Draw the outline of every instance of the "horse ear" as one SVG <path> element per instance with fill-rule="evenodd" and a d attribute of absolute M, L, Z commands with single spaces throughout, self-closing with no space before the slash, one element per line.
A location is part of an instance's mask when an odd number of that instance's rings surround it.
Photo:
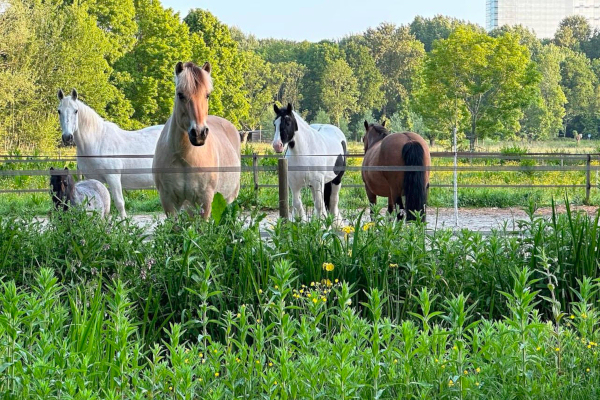
<path fill-rule="evenodd" d="M 287 113 L 290 114 L 292 113 L 293 108 L 291 104 L 292 103 L 288 103 L 287 108 Z"/>
<path fill-rule="evenodd" d="M 180 60 L 176 65 L 175 68 L 175 73 L 177 77 L 183 70 L 183 64 Z"/>
<path fill-rule="evenodd" d="M 365 129 L 368 133 L 369 128 L 369 124 L 365 119 L 364 124 Z"/>
<path fill-rule="evenodd" d="M 209 62 L 205 62 L 205 63 L 202 67 L 202 69 L 208 73 L 209 74 L 210 74 L 212 70 L 211 66 Z"/>
<path fill-rule="evenodd" d="M 64 94 L 62 90 L 63 89 L 59 89 L 58 94 L 58 99 L 61 100 L 64 98 Z"/>
<path fill-rule="evenodd" d="M 76 89 L 74 88 L 73 87 L 71 94 L 71 96 L 73 100 L 77 100 L 78 96 L 78 93 Z"/>
<path fill-rule="evenodd" d="M 279 106 L 278 108 L 277 104 L 274 104 L 274 112 L 278 115 L 280 111 Z"/>
<path fill-rule="evenodd" d="M 50 171 L 53 171 L 55 169 L 52 167 L 50 167 Z"/>
<path fill-rule="evenodd" d="M 381 125 L 382 125 L 383 128 L 384 126 L 384 129 L 387 121 L 388 120 L 384 120 Z"/>
<path fill-rule="evenodd" d="M 68 167 L 65 167 L 64 170 L 68 171 L 69 170 Z"/>

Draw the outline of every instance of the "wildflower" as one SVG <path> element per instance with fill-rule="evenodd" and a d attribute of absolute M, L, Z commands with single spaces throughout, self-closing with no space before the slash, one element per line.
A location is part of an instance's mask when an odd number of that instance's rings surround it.
<path fill-rule="evenodd" d="M 389 266 L 389 268 L 398 268 L 398 264 L 394 263 L 390 263 Z"/>
<path fill-rule="evenodd" d="M 435 362 L 437 363 L 440 361 L 436 358 L 435 357 Z"/>
<path fill-rule="evenodd" d="M 576 317 L 574 315 L 570 315 L 570 319 L 574 319 Z"/>
<path fill-rule="evenodd" d="M 352 304 L 352 300 L 350 299 L 348 299 L 345 304 L 347 305 L 351 305 Z"/>
<path fill-rule="evenodd" d="M 216 348 L 215 350 L 212 351 L 216 354 L 218 352 Z"/>
<path fill-rule="evenodd" d="M 219 375 L 219 372 L 215 372 L 214 376 L 215 374 L 215 377 L 219 377 L 220 373 Z"/>
<path fill-rule="evenodd" d="M 370 222 L 366 224 L 363 227 L 363 231 L 366 231 L 373 227 L 375 224 L 374 222 Z"/>
<path fill-rule="evenodd" d="M 333 285 L 331 281 L 328 279 L 326 279 L 326 282 L 325 282 L 328 287 L 331 287 Z"/>
<path fill-rule="evenodd" d="M 256 321 L 257 323 L 261 323 L 261 319 L 257 319 Z"/>
<path fill-rule="evenodd" d="M 442 364 L 441 368 L 444 369 L 445 369 L 445 364 Z"/>
<path fill-rule="evenodd" d="M 263 293 L 262 289 L 259 289 L 259 294 L 262 294 Z"/>
<path fill-rule="evenodd" d="M 315 285 L 315 283 L 313 282 L 311 282 L 310 286 L 314 287 Z M 324 265 L 325 265 L 325 264 L 324 263 Z"/>
<path fill-rule="evenodd" d="M 587 314 L 586 313 L 582 313 L 581 316 L 584 320 L 585 319 L 587 318 Z"/>
<path fill-rule="evenodd" d="M 275 289 L 279 289 L 278 285 L 275 285 L 274 287 Z"/>
<path fill-rule="evenodd" d="M 323 302 L 326 302 L 327 298 L 326 300 L 326 297 L 323 297 L 321 298 Z"/>
<path fill-rule="evenodd" d="M 273 363 L 271 362 L 269 362 L 268 366 L 271 367 L 273 366 Z"/>
<path fill-rule="evenodd" d="M 348 256 L 351 257 L 352 257 L 352 249 L 349 249 L 348 252 Z"/>
<path fill-rule="evenodd" d="M 342 231 L 347 235 L 354 232 L 354 227 L 350 226 L 346 226 L 342 228 Z"/>
<path fill-rule="evenodd" d="M 202 382 L 203 379 L 202 378 L 198 378 L 198 382 Z"/>
<path fill-rule="evenodd" d="M 455 346 L 457 345 L 453 346 L 453 350 L 456 350 L 454 351 L 458 350 L 457 346 Z"/>
<path fill-rule="evenodd" d="M 323 263 L 323 269 L 329 272 L 333 271 L 334 269 L 334 265 L 331 263 Z M 312 284 L 311 282 L 311 286 L 313 286 Z"/>
<path fill-rule="evenodd" d="M 482 370 L 478 367 L 478 369 L 477 367 L 475 371 L 477 372 L 475 373 L 480 373 L 481 371 Z"/>
<path fill-rule="evenodd" d="M 556 352 L 559 352 L 560 350 L 559 346 L 558 348 L 557 346 L 555 349 Z"/>
<path fill-rule="evenodd" d="M 542 348 L 538 346 L 536 349 L 538 351 L 542 350 L 540 349 Z"/>
<path fill-rule="evenodd" d="M 298 292 L 301 294 L 305 293 L 304 292 L 304 289 L 302 289 Z"/>
<path fill-rule="evenodd" d="M 185 349 L 185 353 L 188 354 L 190 350 L 189 349 Z"/>
<path fill-rule="evenodd" d="M 239 363 L 240 363 L 241 360 L 238 358 L 236 358 L 236 362 Z"/>
<path fill-rule="evenodd" d="M 335 279 L 334 281 L 336 284 L 339 283 L 339 279 Z"/>
<path fill-rule="evenodd" d="M 450 387 L 454 386 L 454 383 L 452 379 L 450 379 L 448 383 L 449 388 Z"/>
<path fill-rule="evenodd" d="M 257 360 L 255 362 L 257 365 L 261 363 L 259 362 L 261 361 Z"/>
<path fill-rule="evenodd" d="M 590 368 L 586 368 L 586 372 L 590 372 Z"/>
<path fill-rule="evenodd" d="M 277 385 L 277 381 L 274 381 L 274 386 Z"/>
<path fill-rule="evenodd" d="M 239 312 L 237 315 L 237 318 L 240 318 L 241 316 L 241 315 Z"/>
<path fill-rule="evenodd" d="M 397 364 L 398 362 L 398 360 L 396 359 L 394 359 L 394 364 Z"/>
<path fill-rule="evenodd" d="M 202 364 L 205 364 L 206 360 L 206 359 L 203 358 L 202 360 Z"/>
<path fill-rule="evenodd" d="M 185 364 L 188 364 L 190 362 L 188 361 L 190 360 L 186 359 L 184 360 Z"/>
<path fill-rule="evenodd" d="M 468 375 L 468 371 L 466 370 L 464 370 L 464 374 L 467 375 Z"/>
<path fill-rule="evenodd" d="M 169 386 L 169 391 L 172 391 L 173 389 L 173 387 L 171 386 Z"/>
<path fill-rule="evenodd" d="M 481 383 L 477 382 L 474 384 L 478 387 L 480 384 Z"/>
<path fill-rule="evenodd" d="M 203 354 L 201 351 L 199 354 L 200 359 L 201 358 L 203 358 Z"/>
<path fill-rule="evenodd" d="M 317 304 L 316 303 L 318 302 L 317 298 L 313 298 L 313 303 Z"/>

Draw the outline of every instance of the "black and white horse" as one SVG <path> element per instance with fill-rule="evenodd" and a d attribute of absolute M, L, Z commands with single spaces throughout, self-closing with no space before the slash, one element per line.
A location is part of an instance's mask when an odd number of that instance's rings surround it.
<path fill-rule="evenodd" d="M 345 136 L 341 130 L 333 125 L 323 124 L 314 124 L 310 125 L 305 121 L 292 109 L 292 105 L 288 104 L 287 108 L 280 108 L 274 105 L 276 116 L 274 123 L 275 133 L 272 145 L 275 151 L 280 154 L 287 148 L 285 156 L 288 160 L 288 184 L 292 192 L 293 206 L 293 216 L 305 219 L 305 213 L 301 199 L 301 189 L 306 186 L 311 187 L 316 218 L 324 217 L 327 211 L 333 215 L 336 221 L 340 220 L 338 204 L 339 200 L 339 193 L 346 163 L 347 143 Z"/>

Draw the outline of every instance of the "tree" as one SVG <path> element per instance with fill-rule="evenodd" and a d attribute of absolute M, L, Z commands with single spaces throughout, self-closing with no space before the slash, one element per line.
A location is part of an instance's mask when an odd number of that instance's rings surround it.
<path fill-rule="evenodd" d="M 580 51 L 582 44 L 588 41 L 592 33 L 590 25 L 586 18 L 580 15 L 572 15 L 562 20 L 557 31 L 556 30 L 554 41 L 559 46 L 568 48 L 575 51 Z"/>
<path fill-rule="evenodd" d="M 341 118 L 346 117 L 348 112 L 356 103 L 358 99 L 358 83 L 349 65 L 343 59 L 339 59 L 330 63 L 324 70 L 320 86 L 322 89 L 322 102 L 327 112 L 332 116 L 334 121 L 339 125 Z"/>
<path fill-rule="evenodd" d="M 331 123 L 331 119 L 329 115 L 325 110 L 320 109 L 315 113 L 315 117 L 312 119 L 311 124 L 329 124 Z"/>
<path fill-rule="evenodd" d="M 411 35 L 407 27 L 397 27 L 392 24 L 385 23 L 374 29 L 369 29 L 365 34 L 366 41 L 373 54 L 377 66 L 383 77 L 383 85 L 385 92 L 385 104 L 383 108 L 383 114 L 393 114 L 402 107 L 403 103 L 407 103 L 413 88 L 413 78 L 422 67 L 422 63 L 425 53 L 423 45 Z"/>
<path fill-rule="evenodd" d="M 598 84 L 598 79 L 594 73 L 590 60 L 585 57 L 582 53 L 577 53 L 567 49 L 563 49 L 565 56 L 561 64 L 561 86 L 567 99 L 567 103 L 565 107 L 564 130 L 566 135 L 570 129 L 576 128 L 581 132 L 590 130 L 591 126 L 585 127 L 586 118 L 589 121 L 594 113 L 594 109 L 597 103 L 596 98 L 596 87 Z M 573 126 L 575 122 L 580 126 Z"/>
<path fill-rule="evenodd" d="M 174 66 L 179 61 L 190 60 L 192 55 L 189 31 L 187 25 L 181 22 L 178 14 L 169 9 L 164 9 L 158 0 L 136 0 L 136 17 L 138 26 L 137 41 L 132 51 L 119 59 L 115 65 L 117 85 L 122 89 L 126 96 L 131 102 L 135 110 L 134 118 L 144 125 L 164 124 L 172 112 L 175 87 L 174 80 Z"/>
<path fill-rule="evenodd" d="M 363 114 L 368 110 L 379 108 L 383 105 L 384 100 L 384 92 L 382 86 L 383 78 L 377 67 L 368 47 L 352 42 L 350 42 L 342 47 L 346 56 L 346 61 L 352 70 L 355 77 L 361 77 L 358 80 L 358 100 L 355 107 L 353 107 L 351 111 L 356 114 Z"/>
<path fill-rule="evenodd" d="M 306 67 L 295 62 L 286 62 L 282 63 L 273 64 L 273 70 L 278 71 L 282 78 L 281 85 L 277 93 L 276 99 L 279 103 L 284 104 L 291 103 L 296 110 L 299 109 L 303 99 L 302 88 L 302 83 L 304 76 L 306 73 Z"/>
<path fill-rule="evenodd" d="M 242 121 L 245 126 L 251 129 L 255 129 L 260 123 L 262 115 L 270 108 L 277 97 L 278 93 L 283 82 L 283 77 L 273 64 L 266 62 L 259 56 L 251 51 L 244 54 L 245 65 L 244 74 L 244 90 L 247 94 L 247 98 L 250 107 L 247 120 Z"/>
<path fill-rule="evenodd" d="M 410 33 L 415 36 L 415 38 L 423 43 L 426 52 L 430 52 L 433 48 L 433 44 L 436 40 L 448 38 L 451 33 L 460 22 L 452 18 L 440 15 L 437 15 L 432 18 L 425 18 L 417 15 L 410 25 Z"/>
<path fill-rule="evenodd" d="M 542 49 L 542 43 L 536 36 L 533 31 L 521 25 L 515 25 L 513 26 L 506 25 L 495 29 L 490 32 L 489 35 L 495 38 L 499 37 L 507 33 L 514 35 L 519 37 L 519 43 L 527 47 L 531 55 L 534 60 L 537 55 Z"/>
<path fill-rule="evenodd" d="M 222 116 L 240 128 L 242 122 L 248 118 L 250 107 L 244 89 L 244 57 L 240 52 L 237 44 L 232 37 L 228 27 L 217 19 L 214 15 L 207 11 L 199 9 L 194 9 L 184 18 L 184 22 L 189 26 L 190 32 L 197 34 L 201 40 L 197 40 L 198 45 L 193 46 L 193 58 L 198 62 L 210 61 L 213 69 L 212 75 L 214 86 L 213 97 L 211 94 L 210 107 L 210 114 Z"/>
<path fill-rule="evenodd" d="M 463 110 L 468 114 L 471 148 L 473 152 L 476 139 L 493 134 L 515 132 L 519 130 L 518 122 L 522 115 L 522 109 L 532 101 L 539 78 L 539 74 L 530 58 L 529 51 L 518 43 L 519 38 L 509 34 L 494 38 L 470 28 L 461 27 L 454 31 L 448 39 L 437 42 L 427 60 L 423 78 L 424 92 L 420 95 L 431 103 L 437 98 L 443 112 L 446 113 L 452 100 L 455 100 L 457 116 Z"/>
<path fill-rule="evenodd" d="M 566 97 L 560 85 L 561 81 L 561 63 L 564 57 L 560 48 L 551 44 L 543 47 L 535 58 L 537 68 L 541 75 L 541 79 L 536 94 L 534 101 L 524 111 L 524 117 L 521 123 L 522 129 L 522 133 L 530 139 L 545 139 L 549 137 L 555 137 L 561 129 L 565 112 Z"/>

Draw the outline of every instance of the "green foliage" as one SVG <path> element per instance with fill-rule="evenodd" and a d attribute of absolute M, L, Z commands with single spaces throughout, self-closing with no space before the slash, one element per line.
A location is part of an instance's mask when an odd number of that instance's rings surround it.
<path fill-rule="evenodd" d="M 580 51 L 583 43 L 588 41 L 592 33 L 591 27 L 586 17 L 579 15 L 574 15 L 566 17 L 562 20 L 555 34 L 554 42 L 559 46 L 568 48 L 574 51 Z"/>
<path fill-rule="evenodd" d="M 321 98 L 324 108 L 331 116 L 336 124 L 339 125 L 342 118 L 347 117 L 348 113 L 351 108 L 358 100 L 358 83 L 349 65 L 342 58 L 333 62 L 326 67 L 321 78 L 322 90 Z"/>
<path fill-rule="evenodd" d="M 329 114 L 325 111 L 321 109 L 319 109 L 314 118 L 311 122 L 311 124 L 329 124 L 332 122 Z"/>

